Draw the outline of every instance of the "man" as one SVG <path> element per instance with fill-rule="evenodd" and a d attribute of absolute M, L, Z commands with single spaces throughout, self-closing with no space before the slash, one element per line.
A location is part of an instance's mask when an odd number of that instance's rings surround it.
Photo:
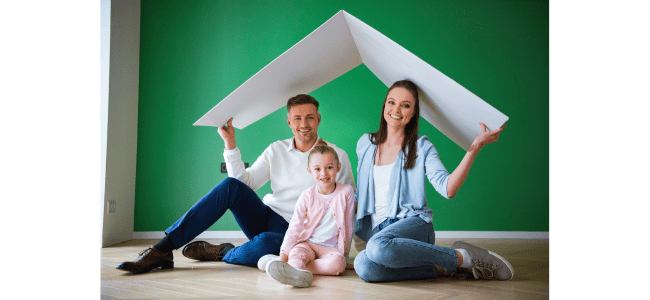
<path fill-rule="evenodd" d="M 319 139 L 317 132 L 321 119 L 318 109 L 319 104 L 312 96 L 301 94 L 289 99 L 287 103 L 287 122 L 293 133 L 293 138 L 274 142 L 262 153 L 251 167 L 246 170 L 235 141 L 235 134 L 231 118 L 224 127 L 219 128 L 219 133 L 225 144 L 224 156 L 229 177 L 215 187 L 170 227 L 165 231 L 166 236 L 156 244 L 142 252 L 136 260 L 122 263 L 115 268 L 140 274 L 157 268 L 164 269 L 173 268 L 173 250 L 185 245 L 220 219 L 227 209 L 231 210 L 238 224 L 250 240 L 237 248 L 229 243 L 215 245 L 202 241 L 193 242 L 184 247 L 182 253 L 186 257 L 202 261 L 223 261 L 228 263 L 255 266 L 260 258 L 267 254 L 279 254 L 280 248 L 297 200 L 302 192 L 314 183 L 313 178 L 306 173 L 308 152 L 318 143 L 327 145 L 334 148 L 339 156 L 342 167 L 336 178 L 337 182 L 355 185 L 350 163 L 346 152 L 331 144 Z M 267 194 L 262 200 L 253 192 L 270 180 L 273 194 Z"/>

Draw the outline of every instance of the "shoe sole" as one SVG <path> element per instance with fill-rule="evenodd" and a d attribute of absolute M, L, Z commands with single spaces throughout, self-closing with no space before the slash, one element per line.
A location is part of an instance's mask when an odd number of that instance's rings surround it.
<path fill-rule="evenodd" d="M 266 267 L 269 261 L 280 259 L 279 258 L 279 256 L 271 254 L 267 254 L 267 255 L 262 256 L 258 261 L 257 265 L 258 269 L 265 272 L 266 271 Z"/>
<path fill-rule="evenodd" d="M 511 280 L 514 276 L 514 270 L 510 263 L 504 258 L 496 253 L 476 246 L 465 242 L 460 241 L 456 241 L 452 246 L 452 249 L 464 249 L 470 251 L 467 249 L 472 249 L 473 251 L 480 252 L 486 251 L 489 255 L 492 255 L 496 257 L 500 260 L 505 263 L 505 264 L 508 268 L 511 274 L 510 278 L 506 279 L 499 279 L 502 280 Z"/>
<path fill-rule="evenodd" d="M 272 278 L 277 281 L 281 283 L 291 285 L 295 287 L 310 287 L 313 280 L 313 275 L 309 271 L 303 270 L 298 269 L 291 266 L 287 263 L 283 261 L 279 260 L 274 260 L 269 262 L 268 263 L 266 269 L 267 274 Z"/>
<path fill-rule="evenodd" d="M 174 262 L 166 262 L 158 265 L 154 265 L 153 267 L 145 269 L 137 270 L 129 269 L 124 267 L 120 268 L 119 265 L 115 268 L 117 269 L 131 272 L 135 274 L 145 273 L 154 270 L 161 270 L 170 269 L 174 268 Z"/>

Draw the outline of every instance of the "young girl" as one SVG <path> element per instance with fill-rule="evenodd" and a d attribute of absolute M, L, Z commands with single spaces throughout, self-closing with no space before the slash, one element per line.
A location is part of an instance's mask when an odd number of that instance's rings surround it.
<path fill-rule="evenodd" d="M 298 287 L 309 287 L 313 279 L 312 274 L 321 275 L 340 275 L 345 269 L 353 231 L 355 226 L 354 209 L 354 191 L 352 186 L 335 182 L 336 176 L 342 166 L 334 149 L 328 146 L 315 146 L 309 153 L 307 170 L 313 177 L 316 184 L 303 192 L 297 202 L 295 210 L 282 244 L 279 257 L 275 255 L 267 255 L 261 258 L 258 263 L 258 268 L 265 270 L 270 277 L 282 283 Z"/>

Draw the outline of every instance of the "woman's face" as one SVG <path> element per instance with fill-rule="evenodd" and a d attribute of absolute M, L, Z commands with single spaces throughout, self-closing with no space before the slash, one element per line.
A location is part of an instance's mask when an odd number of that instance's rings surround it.
<path fill-rule="evenodd" d="M 389 92 L 385 103 L 384 116 L 388 126 L 391 127 L 403 128 L 407 125 L 414 114 L 415 104 L 415 100 L 412 94 L 408 90 L 398 87 L 393 89 Z"/>

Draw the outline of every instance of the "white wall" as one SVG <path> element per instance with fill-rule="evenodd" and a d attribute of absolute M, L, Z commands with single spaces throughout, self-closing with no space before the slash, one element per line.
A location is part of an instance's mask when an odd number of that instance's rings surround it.
<path fill-rule="evenodd" d="M 102 176 L 101 200 L 103 204 L 102 219 L 102 247 L 132 239 L 133 233 L 137 139 L 138 99 L 139 76 L 140 12 L 140 0 L 101 0 L 101 8 L 101 86 L 101 146 Z M 108 200 L 116 200 L 116 212 L 108 213 Z"/>

